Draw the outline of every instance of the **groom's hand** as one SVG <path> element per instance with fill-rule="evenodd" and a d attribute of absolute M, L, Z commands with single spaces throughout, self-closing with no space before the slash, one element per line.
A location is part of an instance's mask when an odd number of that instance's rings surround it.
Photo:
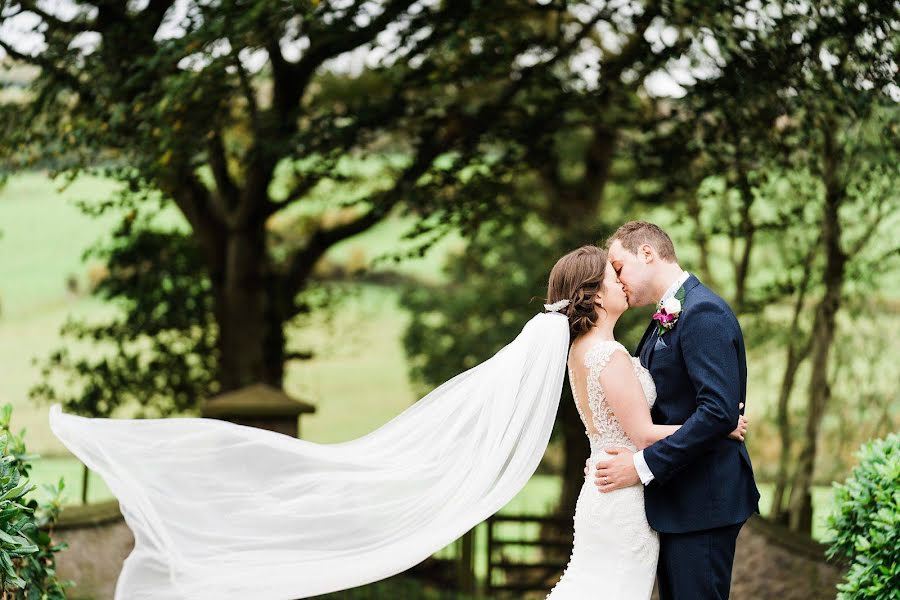
<path fill-rule="evenodd" d="M 633 462 L 633 452 L 624 447 L 615 447 L 604 450 L 614 458 L 597 462 L 595 483 L 601 492 L 607 492 L 632 486 L 640 483 L 640 479 Z"/>

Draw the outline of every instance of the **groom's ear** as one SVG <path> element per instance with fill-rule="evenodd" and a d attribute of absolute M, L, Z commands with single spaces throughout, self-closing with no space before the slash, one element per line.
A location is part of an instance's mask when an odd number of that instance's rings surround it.
<path fill-rule="evenodd" d="M 638 257 L 646 263 L 644 264 L 648 264 L 656 258 L 655 251 L 652 245 L 646 243 L 641 245 L 638 249 Z"/>

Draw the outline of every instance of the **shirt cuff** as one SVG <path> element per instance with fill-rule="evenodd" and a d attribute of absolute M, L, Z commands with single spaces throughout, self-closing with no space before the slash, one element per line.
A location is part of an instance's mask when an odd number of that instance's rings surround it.
<path fill-rule="evenodd" d="M 647 485 L 654 480 L 654 475 L 650 470 L 643 456 L 643 451 L 641 450 L 633 454 L 633 463 L 643 485 Z"/>

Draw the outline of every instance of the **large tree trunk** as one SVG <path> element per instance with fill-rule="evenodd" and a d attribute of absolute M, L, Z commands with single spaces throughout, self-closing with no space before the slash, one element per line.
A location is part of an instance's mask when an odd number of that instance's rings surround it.
<path fill-rule="evenodd" d="M 841 228 L 839 209 L 846 192 L 836 177 L 837 158 L 831 131 L 827 131 L 825 154 L 825 203 L 823 213 L 822 243 L 826 253 L 826 263 L 824 276 L 825 292 L 817 308 L 811 334 L 814 342 L 812 353 L 812 370 L 808 391 L 808 409 L 804 441 L 792 487 L 789 508 L 789 527 L 793 530 L 807 533 L 811 531 L 812 514 L 811 491 L 819 431 L 831 394 L 828 372 L 830 350 L 835 336 L 836 316 L 840 306 L 847 257 L 841 247 Z"/>
<path fill-rule="evenodd" d="M 265 231 L 262 225 L 243 231 L 229 232 L 222 250 L 222 271 L 212 276 L 216 318 L 219 328 L 218 344 L 219 356 L 219 381 L 223 392 L 240 388 L 253 383 L 262 382 L 281 388 L 284 369 L 284 346 L 283 319 L 279 313 L 277 300 L 273 294 L 272 275 L 265 246 Z"/>

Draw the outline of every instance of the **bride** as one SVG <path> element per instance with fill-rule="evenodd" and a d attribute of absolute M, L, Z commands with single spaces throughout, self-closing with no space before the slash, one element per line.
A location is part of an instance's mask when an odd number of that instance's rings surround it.
<path fill-rule="evenodd" d="M 675 432 L 680 426 L 652 424 L 649 410 L 656 399 L 656 388 L 648 370 L 613 337 L 615 324 L 628 307 L 627 299 L 604 250 L 594 246 L 584 246 L 560 258 L 550 273 L 547 299 L 568 317 L 572 341 L 568 357 L 568 373 L 573 396 L 590 443 L 590 464 L 607 459 L 621 447 L 637 451 Z M 659 547 L 657 533 L 648 525 L 644 510 L 643 486 L 637 485 L 602 494 L 586 474 L 576 503 L 573 552 L 563 575 L 546 598 L 554 600 L 574 600 L 601 596 L 625 600 L 650 598 L 655 577 Z M 729 436 L 742 441 L 745 424 L 742 416 L 737 427 Z"/>
<path fill-rule="evenodd" d="M 63 412 L 57 403 L 50 410 L 51 431 L 86 465 L 100 475 L 116 497 L 135 542 L 116 583 L 116 600 L 197 600 L 248 597 L 264 600 L 304 598 L 362 585 L 405 571 L 447 545 L 507 504 L 533 475 L 547 446 L 556 416 L 567 363 L 574 396 L 591 444 L 591 459 L 603 457 L 611 445 L 635 449 L 672 433 L 678 427 L 652 425 L 648 408 L 656 396 L 653 381 L 613 337 L 613 326 L 628 304 L 603 249 L 585 245 L 561 258 L 550 273 L 547 312 L 532 317 L 515 339 L 486 361 L 450 379 L 378 429 L 359 438 L 338 444 L 318 444 L 251 427 L 205 418 L 141 419 L 87 418 Z M 603 494 L 586 478 L 576 505 L 574 550 L 566 571 L 549 596 L 557 600 L 602 596 L 620 599 L 649 599 L 659 545 L 644 516 L 642 487 L 635 486 Z M 740 437 L 743 423 L 730 435 Z"/>

